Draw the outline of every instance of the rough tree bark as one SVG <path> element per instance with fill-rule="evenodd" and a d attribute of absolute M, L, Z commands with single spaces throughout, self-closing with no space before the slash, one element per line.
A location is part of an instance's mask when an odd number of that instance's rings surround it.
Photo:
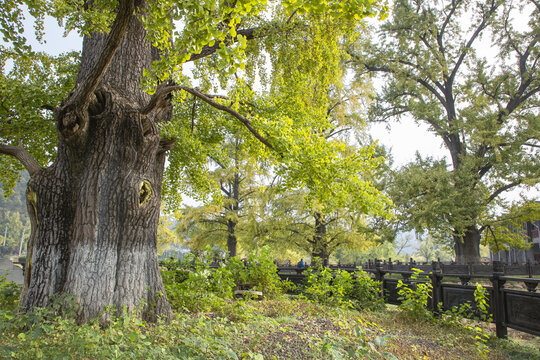
<path fill-rule="evenodd" d="M 456 263 L 461 264 L 476 264 L 480 263 L 480 251 L 479 247 L 481 238 L 481 232 L 475 226 L 471 226 L 466 229 L 466 231 L 462 237 L 458 236 L 454 236 L 454 247 L 456 258 Z"/>
<path fill-rule="evenodd" d="M 157 260 L 157 233 L 165 155 L 171 144 L 161 139 L 156 123 L 167 120 L 171 114 L 169 105 L 163 102 L 152 110 L 139 111 L 151 100 L 139 87 L 143 69 L 149 67 L 158 54 L 145 38 L 145 31 L 134 15 L 133 1 L 121 1 L 117 18 L 109 35 L 95 34 L 84 39 L 82 57 L 76 89 L 55 112 L 59 137 L 57 159 L 49 168 L 34 171 L 28 184 L 27 201 L 32 224 L 25 281 L 20 303 L 26 311 L 48 305 L 56 295 L 71 294 L 78 304 L 78 320 L 82 323 L 99 316 L 106 322 L 109 315 L 101 313 L 107 305 L 120 311 L 131 311 L 142 305 L 142 317 L 153 322 L 160 316 L 169 317 L 171 310 L 165 295 Z"/>
<path fill-rule="evenodd" d="M 323 265 L 327 265 L 329 262 L 329 257 L 330 255 L 328 247 L 327 236 L 327 228 L 324 217 L 321 213 L 314 213 L 315 225 L 315 233 L 313 237 L 312 246 L 313 244 L 312 253 L 312 259 L 317 258 L 321 259 Z"/>

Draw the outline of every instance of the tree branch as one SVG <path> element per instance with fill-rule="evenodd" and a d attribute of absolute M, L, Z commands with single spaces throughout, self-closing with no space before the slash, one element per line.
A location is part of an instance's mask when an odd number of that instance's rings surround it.
<path fill-rule="evenodd" d="M 246 126 L 247 129 L 262 143 L 270 149 L 274 149 L 271 143 L 257 131 L 252 125 L 250 120 L 236 111 L 228 107 L 213 100 L 213 96 L 203 93 L 197 89 L 178 85 L 171 85 L 160 88 L 152 97 L 148 104 L 140 110 L 141 114 L 146 115 L 157 105 L 162 98 L 171 92 L 183 90 L 193 95 L 202 100 L 211 106 L 217 109 L 228 113 L 237 119 Z"/>
<path fill-rule="evenodd" d="M 413 80 L 421 85 L 427 90 L 433 94 L 446 109 L 447 107 L 446 100 L 435 88 L 426 81 L 412 74 L 403 74 L 410 79 Z M 381 66 L 382 67 L 373 66 L 363 63 L 364 67 L 370 72 L 382 72 L 395 74 L 395 71 L 387 67 Z M 402 62 L 403 65 L 408 65 L 406 64 Z M 440 85 L 435 85 L 438 86 Z"/>
<path fill-rule="evenodd" d="M 74 94 L 67 105 L 75 105 L 76 107 L 85 108 L 89 105 L 92 95 L 106 71 L 128 28 L 130 20 L 135 8 L 133 0 L 120 0 L 117 15 L 105 42 L 105 45 L 94 67 L 87 77 L 83 81 L 81 85 L 77 87 Z"/>
<path fill-rule="evenodd" d="M 520 179 L 519 181 L 513 182 L 506 185 L 494 191 L 488 198 L 486 203 L 489 203 L 494 200 L 497 196 L 506 191 L 512 188 L 521 184 L 522 182 Z"/>
<path fill-rule="evenodd" d="M 464 59 L 472 45 L 476 39 L 484 29 L 486 25 L 488 18 L 496 11 L 497 5 L 492 1 L 491 7 L 488 12 L 483 14 L 482 20 L 471 36 L 467 42 L 460 55 L 452 71 L 448 80 L 448 84 L 452 84 L 457 73 Z"/>
<path fill-rule="evenodd" d="M 230 36 L 227 36 L 226 40 L 217 42 L 212 46 L 205 45 L 199 54 L 191 54 L 191 56 L 187 62 L 194 61 L 208 56 L 214 53 L 220 49 L 220 44 L 223 43 L 227 46 L 237 42 L 237 38 L 234 38 Z M 261 36 L 263 35 L 257 36 L 255 34 L 262 29 L 256 28 L 251 28 L 249 29 L 242 29 L 237 31 L 237 35 L 241 35 L 245 36 L 247 40 L 251 40 Z M 184 50 L 179 54 L 182 55 L 188 52 Z"/>
<path fill-rule="evenodd" d="M 0 144 L 0 154 L 4 154 L 12 156 L 19 160 L 27 170 L 31 177 L 43 168 L 39 164 L 21 145 L 17 146 L 4 145 Z"/>
<path fill-rule="evenodd" d="M 463 2 L 460 0 L 455 0 L 457 1 L 452 1 L 452 6 L 443 23 L 439 32 L 437 36 L 437 40 L 439 48 L 439 50 L 444 57 L 445 53 L 445 48 L 442 40 L 447 27 L 450 21 L 460 2 Z"/>

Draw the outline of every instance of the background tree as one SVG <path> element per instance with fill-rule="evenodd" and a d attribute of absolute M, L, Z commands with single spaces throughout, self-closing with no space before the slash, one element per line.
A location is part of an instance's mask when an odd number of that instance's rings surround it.
<path fill-rule="evenodd" d="M 291 185 L 304 186 L 324 200 L 329 207 L 339 205 L 352 194 L 359 206 L 382 214 L 388 202 L 368 183 L 351 175 L 350 165 L 373 166 L 360 152 L 354 165 L 335 155 L 340 146 L 318 136 L 320 127 L 326 128 L 326 97 L 318 103 L 311 101 L 335 77 L 339 56 L 338 45 L 360 19 L 385 10 L 378 2 L 371 0 L 317 2 L 293 0 L 271 3 L 248 0 L 233 3 L 209 0 L 192 2 L 128 0 L 84 2 L 56 1 L 0 2 L 0 30 L 10 51 L 2 51 L 2 71 L 4 80 L 30 85 L 42 68 L 54 77 L 59 66 L 42 66 L 43 59 L 25 44 L 22 7 L 26 7 L 36 19 L 36 35 L 40 40 L 44 15 L 56 17 L 67 31 L 76 30 L 84 35 L 83 48 L 76 77 L 64 77 L 75 86 L 61 86 L 54 101 L 44 102 L 44 97 L 22 92 L 16 96 L 11 92 L 16 86 L 2 88 L 2 98 L 8 96 L 17 101 L 4 103 L 0 152 L 3 156 L 1 177 L 8 177 L 15 161 L 21 162 L 31 176 L 27 191 L 27 201 L 32 225 L 25 281 L 20 302 L 24 310 L 47 306 L 51 298 L 70 293 L 78 303 L 78 320 L 84 322 L 101 314 L 105 321 L 109 315 L 101 311 L 106 307 L 130 311 L 143 304 L 142 317 L 152 321 L 171 313 L 164 291 L 157 260 L 157 236 L 162 184 L 169 195 L 177 192 L 174 184 L 192 182 L 208 193 L 212 187 L 204 178 L 207 150 L 222 140 L 222 121 L 237 122 L 243 126 L 243 135 L 253 153 L 288 164 L 281 172 Z M 212 122 L 208 118 L 185 116 L 188 110 L 182 104 L 187 95 L 227 115 Z M 267 76 L 269 86 L 255 93 L 249 83 L 256 68 Z M 194 63 L 198 89 L 182 73 L 182 63 Z M 170 154 L 169 172 L 163 185 L 166 154 L 176 141 L 175 151 Z M 5 67 L 6 57 L 15 63 L 14 69 L 23 71 L 27 76 L 18 76 Z M 268 53 L 273 61 L 271 70 L 252 59 L 265 58 Z M 227 95 L 222 98 L 209 92 L 219 88 Z M 48 88 L 41 82 L 36 88 L 46 95 Z M 279 61 L 288 51 L 289 57 Z"/>
<path fill-rule="evenodd" d="M 365 249 L 375 241 L 363 232 L 358 230 L 363 226 L 363 215 L 341 209 L 336 209 L 332 212 L 326 211 L 321 211 L 321 207 L 306 199 L 306 192 L 298 191 L 278 194 L 274 194 L 268 203 L 264 212 L 261 216 L 261 227 L 266 236 L 262 238 L 265 243 L 275 249 L 279 248 L 280 252 L 295 251 L 305 258 L 318 258 L 327 264 L 331 256 L 338 248 Z"/>
<path fill-rule="evenodd" d="M 169 217 L 165 214 L 162 214 L 159 219 L 159 223 L 157 231 L 157 249 L 158 255 L 161 255 L 173 245 L 177 245 L 181 243 L 180 239 L 175 232 L 173 228 L 173 223 Z"/>
<path fill-rule="evenodd" d="M 485 244 L 489 247 L 492 252 L 496 253 L 502 251 L 506 251 L 512 248 L 517 249 L 528 249 L 531 244 L 525 229 L 526 222 L 534 222 L 540 219 L 540 202 L 536 201 L 531 201 L 524 204 L 515 205 L 503 213 L 486 223 L 486 227 L 484 239 Z"/>
<path fill-rule="evenodd" d="M 241 139 L 233 135 L 226 140 L 222 147 L 222 151 L 219 157 L 210 160 L 214 168 L 209 174 L 215 182 L 219 184 L 220 196 L 213 199 L 209 204 L 197 206 L 186 206 L 178 216 L 176 230 L 180 237 L 184 239 L 184 245 L 188 246 L 193 249 L 201 250 L 208 246 L 219 246 L 227 250 L 229 256 L 233 257 L 237 255 L 239 247 L 241 251 L 251 251 L 257 243 L 257 195 L 262 186 L 261 179 L 258 173 L 262 173 L 261 166 L 248 157 Z"/>
<path fill-rule="evenodd" d="M 427 262 L 435 261 L 448 262 L 452 261 L 451 251 L 441 239 L 434 236 L 429 233 L 423 236 L 421 234 L 417 234 L 417 239 L 419 244 L 413 256 L 416 261 Z"/>
<path fill-rule="evenodd" d="M 538 183 L 540 172 L 539 139 L 540 123 L 538 115 L 540 84 L 539 43 L 540 6 L 537 1 L 463 0 L 442 1 L 420 0 L 399 0 L 394 3 L 394 14 L 379 30 L 380 38 L 364 49 L 366 53 L 354 48 L 350 51 L 359 74 L 380 73 L 385 82 L 371 113 L 375 121 L 397 120 L 408 115 L 416 122 L 428 124 L 430 130 L 441 139 L 450 156 L 451 162 L 421 157 L 398 172 L 393 199 L 410 226 L 420 231 L 425 229 L 450 234 L 458 263 L 480 262 L 479 246 L 481 235 L 494 215 L 496 206 L 503 205 L 501 194 L 518 187 L 529 188 Z M 489 58 L 479 47 L 487 44 L 497 55 Z M 518 20 L 525 17 L 528 23 Z"/>

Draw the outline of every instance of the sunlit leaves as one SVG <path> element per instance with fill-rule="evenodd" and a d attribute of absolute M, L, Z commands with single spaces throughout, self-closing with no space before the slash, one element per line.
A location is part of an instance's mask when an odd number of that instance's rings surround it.
<path fill-rule="evenodd" d="M 290 12 L 296 12 L 301 15 L 306 13 L 321 14 L 328 14 L 334 17 L 341 18 L 348 20 L 359 20 L 369 16 L 379 15 L 382 19 L 386 16 L 387 6 L 385 5 L 380 8 L 373 7 L 375 1 L 367 0 L 356 0 L 344 1 L 336 0 L 324 1 L 302 0 L 284 0 L 283 3 L 284 7 Z"/>
<path fill-rule="evenodd" d="M 177 142 L 168 159 L 168 168 L 163 188 L 171 206 L 178 206 L 178 192 L 184 192 L 200 199 L 218 198 L 215 181 L 208 176 L 208 157 L 220 158 L 220 145 L 231 133 L 242 137 L 249 157 L 272 164 L 288 186 L 307 188 L 314 203 L 324 203 L 327 208 L 334 206 L 353 206 L 363 211 L 385 212 L 389 202 L 360 176 L 376 167 L 380 161 L 372 159 L 372 149 L 353 150 L 344 146 L 343 139 L 326 139 L 327 132 L 338 125 L 328 113 L 331 97 L 340 93 L 345 74 L 340 63 L 346 56 L 342 47 L 354 38 L 356 29 L 363 17 L 383 14 L 387 10 L 383 3 L 374 0 L 336 1 L 269 1 L 241 0 L 232 2 L 223 0 L 149 1 L 135 10 L 135 14 L 147 32 L 147 38 L 160 52 L 161 57 L 143 72 L 143 86 L 148 93 L 154 93 L 156 84 L 171 80 L 182 85 L 198 86 L 202 91 L 212 94 L 215 101 L 242 114 L 271 146 L 265 147 L 236 119 L 207 105 L 183 92 L 175 93 L 175 113 L 171 122 L 162 126 L 162 135 Z M 1 96 L 12 96 L 13 103 L 5 116 L 13 116 L 9 111 L 15 111 L 17 122 L 3 129 L 6 143 L 14 144 L 22 139 L 25 146 L 34 127 L 43 120 L 50 120 L 50 112 L 43 110 L 42 105 L 55 106 L 73 84 L 74 75 L 67 82 L 67 74 L 51 65 L 48 70 L 60 73 L 57 78 L 43 70 L 42 84 L 34 83 L 38 96 L 27 98 L 26 88 L 33 83 L 30 74 L 39 74 L 39 70 L 28 65 L 27 75 L 19 76 L 20 86 L 8 85 L 8 69 L 4 69 L 6 84 Z M 86 35 L 96 32 L 107 33 L 116 15 L 117 1 L 58 0 L 27 5 L 31 14 L 36 13 L 38 34 L 44 15 L 54 16 L 68 31 L 75 30 Z M 21 5 L 15 2 L 5 2 L 2 29 L 6 34 L 22 33 Z M 49 121 L 43 127 L 45 133 L 35 137 L 37 146 L 40 141 L 47 144 L 46 156 L 32 152 L 43 165 L 52 160 L 55 132 L 53 123 Z M 10 37 L 16 49 L 23 49 L 24 37 Z M 183 73 L 185 62 L 194 63 L 192 72 Z M 25 55 L 32 55 L 36 64 L 43 60 L 28 51 Z M 70 59 L 64 58 L 65 63 L 74 65 Z"/>
<path fill-rule="evenodd" d="M 56 138 L 56 129 L 50 109 L 59 105 L 61 101 L 74 86 L 75 76 L 78 66 L 78 53 L 63 54 L 57 57 L 53 57 L 39 53 L 30 56 L 24 55 L 20 56 L 15 52 L 0 47 L 0 143 L 7 145 L 17 145 L 22 144 L 33 156 L 43 166 L 51 163 L 55 156 Z M 2 155 L 0 159 L 0 177 L 5 186 L 3 190 L 8 191 L 17 179 L 22 167 L 16 160 Z"/>
<path fill-rule="evenodd" d="M 484 233 L 483 240 L 484 244 L 489 246 L 491 251 L 496 252 L 510 250 L 511 248 L 522 249 L 528 249 L 531 245 L 524 223 L 529 222 L 533 223 L 540 218 L 540 203 L 533 201 L 511 207 L 507 212 L 490 221 L 486 225 L 486 229 Z"/>
<path fill-rule="evenodd" d="M 425 229 L 460 236 L 469 228 L 479 227 L 494 219 L 498 206 L 509 206 L 500 201 L 501 194 L 518 186 L 527 189 L 538 183 L 540 164 L 538 115 L 540 79 L 540 69 L 538 61 L 538 28 L 540 12 L 528 1 L 419 1 L 399 0 L 394 3 L 393 18 L 380 27 L 380 38 L 364 48 L 369 55 L 362 54 L 358 49 L 355 59 L 366 70 L 384 74 L 385 84 L 370 114 L 379 121 L 411 118 L 427 125 L 442 141 L 452 159 L 448 163 L 431 159 L 418 159 L 398 172 L 394 187 L 394 199 L 411 227 L 421 230 Z M 518 23 L 528 16 L 528 27 Z"/>

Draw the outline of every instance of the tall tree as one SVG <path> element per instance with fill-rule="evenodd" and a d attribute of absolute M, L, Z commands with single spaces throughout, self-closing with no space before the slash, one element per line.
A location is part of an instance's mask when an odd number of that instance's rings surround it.
<path fill-rule="evenodd" d="M 369 245 L 373 245 L 375 239 L 363 230 L 365 220 L 361 213 L 340 208 L 333 211 L 323 211 L 321 206 L 307 200 L 305 192 L 297 191 L 283 194 L 275 194 L 270 200 L 261 220 L 261 225 L 265 233 L 265 243 L 282 251 L 291 250 L 296 250 L 308 256 L 312 259 L 319 258 L 324 264 L 328 263 L 331 255 L 340 248 L 359 249 L 366 249 Z"/>
<path fill-rule="evenodd" d="M 192 248 L 201 250 L 207 246 L 220 246 L 228 251 L 228 255 L 232 257 L 236 256 L 239 247 L 245 251 L 252 250 L 256 238 L 257 218 L 256 208 L 257 201 L 256 197 L 262 185 L 261 178 L 257 176 L 262 172 L 260 165 L 248 157 L 241 140 L 238 136 L 230 136 L 222 147 L 221 157 L 212 159 L 214 170 L 209 173 L 215 182 L 219 184 L 220 196 L 215 198 L 210 203 L 193 207 L 188 205 L 178 214 L 177 233 L 185 240 L 184 244 Z"/>
<path fill-rule="evenodd" d="M 283 173 L 294 184 L 303 184 L 333 204 L 339 204 L 353 186 L 362 189 L 354 194 L 361 206 L 380 213 L 386 204 L 368 184 L 360 179 L 331 186 L 331 179 L 347 173 L 347 164 L 334 155 L 336 146 L 315 135 L 319 126 L 325 126 L 325 99 L 320 104 L 304 102 L 304 97 L 321 91 L 334 76 L 338 41 L 363 17 L 375 14 L 384 9 L 376 0 L 357 0 L 348 2 L 287 0 L 282 2 L 236 1 L 165 1 L 147 2 L 143 0 L 93 1 L 19 1 L 0 2 L 0 31 L 11 48 L 1 56 L 25 65 L 27 76 L 17 77 L 2 63 L 2 81 L 19 81 L 22 87 L 36 82 L 40 58 L 25 44 L 22 7 L 26 7 L 37 20 L 36 35 L 41 38 L 44 15 L 53 15 L 69 30 L 78 30 L 84 35 L 83 48 L 77 75 L 72 92 L 49 103 L 29 92 L 14 96 L 13 87 L 2 87 L 2 98 L 8 96 L 19 101 L 4 103 L 0 151 L 2 155 L 2 171 L 11 168 L 15 159 L 23 164 L 31 176 L 27 191 L 27 203 L 32 224 L 25 281 L 20 302 L 24 310 L 47 306 L 54 295 L 71 294 L 78 303 L 78 320 L 82 322 L 97 317 L 107 307 L 130 311 L 143 304 L 142 318 L 153 320 L 171 313 L 164 291 L 157 260 L 156 240 L 166 153 L 177 143 L 171 157 L 165 190 L 173 193 L 173 184 L 186 180 L 184 175 L 196 180 L 202 178 L 204 149 L 220 141 L 222 121 L 238 121 L 253 151 L 286 163 Z M 280 56 L 285 53 L 296 60 L 294 68 L 274 60 L 268 87 L 256 95 L 241 74 L 253 74 L 249 59 Z M 206 106 L 224 114 L 213 123 L 207 118 L 188 117 L 183 102 L 188 93 Z M 182 73 L 182 63 L 193 62 L 198 89 Z M 227 96 L 204 93 L 220 88 Z M 49 90 L 42 85 L 35 88 L 41 95 Z M 203 191 L 208 183 L 199 181 Z M 47 134 L 39 133 L 42 125 Z M 318 86 L 305 87 L 310 82 Z"/>
<path fill-rule="evenodd" d="M 392 18 L 380 27 L 379 39 L 363 49 L 366 53 L 354 48 L 350 51 L 359 73 L 381 73 L 385 82 L 371 114 L 376 121 L 395 120 L 410 115 L 415 122 L 428 124 L 430 130 L 442 140 L 450 156 L 451 163 L 421 157 L 398 173 L 400 180 L 396 180 L 394 201 L 411 226 L 421 231 L 426 228 L 451 235 L 457 263 L 480 262 L 479 247 L 481 236 L 494 213 L 494 208 L 501 203 L 501 195 L 519 186 L 530 187 L 538 183 L 540 176 L 539 136 L 540 126 L 538 111 L 540 104 L 540 6 L 537 1 L 465 0 L 438 1 L 426 0 L 396 0 Z M 488 59 L 480 45 L 487 45 L 496 55 Z"/>

